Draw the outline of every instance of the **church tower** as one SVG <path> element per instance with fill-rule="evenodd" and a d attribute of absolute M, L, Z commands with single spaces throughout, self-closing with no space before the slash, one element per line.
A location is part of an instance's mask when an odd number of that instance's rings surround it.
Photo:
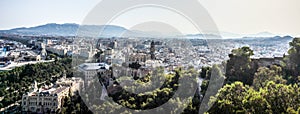
<path fill-rule="evenodd" d="M 151 59 L 154 60 L 155 58 L 155 53 L 154 55 L 155 51 L 155 44 L 153 40 L 150 45 L 150 51 Z"/>

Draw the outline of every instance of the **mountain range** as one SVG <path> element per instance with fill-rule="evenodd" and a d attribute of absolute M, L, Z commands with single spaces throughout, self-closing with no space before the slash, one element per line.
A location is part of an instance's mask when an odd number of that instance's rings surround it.
<path fill-rule="evenodd" d="M 72 23 L 60 24 L 52 23 L 48 23 L 50 24 L 41 25 L 33 27 L 25 28 L 26 27 L 12 29 L 8 30 L 0 30 L 0 34 L 6 34 L 27 35 L 35 35 L 40 36 L 38 35 L 55 36 L 79 36 L 100 37 L 153 37 L 171 37 L 192 38 L 233 38 L 254 37 L 270 37 L 277 36 L 273 34 L 268 32 L 263 32 L 255 34 L 238 34 L 227 32 L 208 32 L 204 34 L 188 34 L 179 36 L 177 35 L 168 35 L 161 33 L 157 31 L 151 31 L 129 30 L 123 27 L 114 25 L 81 25 Z"/>

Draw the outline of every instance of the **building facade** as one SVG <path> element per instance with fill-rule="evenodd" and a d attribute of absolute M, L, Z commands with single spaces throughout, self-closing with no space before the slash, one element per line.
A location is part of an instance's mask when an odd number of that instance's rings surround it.
<path fill-rule="evenodd" d="M 61 109 L 62 105 L 62 102 L 63 98 L 67 96 L 69 92 L 69 87 L 60 87 L 58 88 L 53 88 L 45 90 L 43 90 L 40 92 L 32 92 L 27 95 L 23 95 L 22 98 L 22 105 L 21 103 L 23 113 L 57 113 L 58 110 Z"/>

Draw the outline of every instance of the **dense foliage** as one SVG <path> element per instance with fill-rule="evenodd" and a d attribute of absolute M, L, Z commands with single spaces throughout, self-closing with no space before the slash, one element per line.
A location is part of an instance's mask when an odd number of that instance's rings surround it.
<path fill-rule="evenodd" d="M 273 81 L 278 84 L 286 84 L 287 81 L 284 78 L 283 80 L 282 69 L 280 66 L 273 65 L 269 68 L 265 67 L 260 67 L 257 71 L 254 76 L 253 83 L 253 87 L 258 90 L 260 88 L 262 88 L 266 86 L 268 82 L 269 81 Z"/>
<path fill-rule="evenodd" d="M 76 114 L 81 114 L 83 113 L 90 114 L 92 113 L 85 104 L 81 98 L 78 92 L 76 92 L 75 95 L 70 95 L 64 98 L 62 103 L 63 107 L 59 112 L 63 114 L 69 113 Z"/>
<path fill-rule="evenodd" d="M 259 89 L 260 90 L 255 90 L 247 85 L 245 85 L 241 82 L 233 82 L 235 83 L 225 85 L 222 89 L 220 89 L 218 94 L 211 99 L 218 99 L 213 106 L 209 111 L 209 113 L 224 113 L 228 114 L 233 113 L 290 113 L 295 112 L 299 109 L 300 105 L 300 88 L 295 84 L 293 85 L 277 84 L 270 80 L 266 85 L 266 86 Z"/>
<path fill-rule="evenodd" d="M 29 91 L 31 89 L 31 85 L 36 81 L 39 85 L 39 86 L 44 85 L 49 85 L 54 82 L 59 78 L 63 76 L 63 75 L 67 75 L 68 77 L 72 77 L 71 60 L 70 58 L 65 58 L 60 60 L 46 63 L 30 64 L 20 67 L 18 67 L 10 71 L 4 71 L 0 72 L 0 96 L 4 98 L 1 100 L 0 105 L 1 108 L 9 105 L 18 101 L 22 98 L 22 95 Z"/>
<path fill-rule="evenodd" d="M 112 111 L 115 113 L 127 111 L 124 108 L 124 107 L 135 110 L 134 113 L 138 113 L 143 111 L 148 110 L 154 109 L 155 112 L 159 112 L 163 111 L 167 112 L 171 111 L 175 113 L 184 111 L 186 113 L 197 113 L 199 108 L 200 100 L 199 95 L 193 95 L 196 93 L 191 89 L 196 86 L 196 82 L 195 78 L 198 73 L 192 69 L 186 70 L 177 70 L 172 74 L 164 74 L 162 69 L 158 69 L 157 74 L 153 74 L 149 75 L 150 80 L 145 82 L 141 80 L 135 80 L 132 83 L 138 84 L 139 86 L 135 88 L 131 88 L 127 86 L 118 86 L 119 84 L 117 82 L 113 89 L 117 91 L 108 94 L 106 101 L 102 101 L 99 99 L 101 94 L 101 88 L 97 87 L 97 81 L 96 84 L 91 84 L 88 88 L 89 92 L 85 94 L 80 94 L 84 97 L 87 104 L 93 112 L 106 113 L 112 113 Z M 123 76 L 116 79 L 119 82 L 126 82 L 129 80 L 133 80 L 132 77 Z M 163 84 L 154 84 L 158 78 L 163 80 Z M 143 88 L 150 91 L 135 93 L 137 89 L 138 90 Z M 164 103 L 169 103 L 169 106 L 162 108 L 159 106 L 166 104 Z M 157 89 L 155 85 L 160 85 Z M 176 97 L 175 93 L 180 94 Z M 186 97 L 178 97 L 180 96 L 188 96 Z M 107 90 L 111 89 L 109 86 Z M 177 89 L 181 87 L 181 90 Z M 185 88 L 190 88 L 189 90 Z M 182 81 L 182 83 L 178 82 Z M 183 83 L 188 82 L 190 83 Z M 96 93 L 89 93 L 94 92 Z"/>
<path fill-rule="evenodd" d="M 216 96 L 211 98 L 210 103 L 213 104 L 212 108 L 207 113 L 272 113 L 288 113 L 293 114 L 300 113 L 300 91 L 299 84 L 300 80 L 299 76 L 300 66 L 300 39 L 296 38 L 290 43 L 291 48 L 289 51 L 289 55 L 285 56 L 284 60 L 281 66 L 274 65 L 263 67 L 257 68 L 253 74 L 253 72 L 256 66 L 252 66 L 250 58 L 252 51 L 245 47 L 233 50 L 227 65 L 226 76 L 227 80 L 227 84 L 222 88 L 221 88 Z"/>
<path fill-rule="evenodd" d="M 286 75 L 285 78 L 287 79 L 288 83 L 296 83 L 300 84 L 300 38 L 294 38 L 292 42 L 289 43 L 290 47 L 291 47 L 288 51 L 289 56 L 288 54 L 285 58 L 285 65 L 286 65 L 284 70 L 285 70 Z"/>
<path fill-rule="evenodd" d="M 226 79 L 228 84 L 229 83 L 237 81 L 241 81 L 245 83 L 246 84 L 251 85 L 252 83 L 254 74 L 257 68 L 255 67 L 251 61 L 250 56 L 254 55 L 253 54 L 253 50 L 252 50 L 248 47 L 243 47 L 241 48 L 240 48 L 232 50 L 232 54 L 229 55 L 230 59 L 227 61 L 226 74 L 227 79 Z"/>

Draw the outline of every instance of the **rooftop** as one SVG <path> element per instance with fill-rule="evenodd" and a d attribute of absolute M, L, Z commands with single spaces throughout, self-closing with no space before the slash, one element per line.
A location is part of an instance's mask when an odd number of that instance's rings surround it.
<path fill-rule="evenodd" d="M 104 69 L 108 70 L 109 69 L 109 65 L 105 63 L 84 63 L 78 66 L 81 67 L 79 68 L 86 70 L 93 70 Z"/>
<path fill-rule="evenodd" d="M 40 96 L 50 96 L 54 95 L 55 96 L 65 90 L 69 88 L 67 87 L 60 87 L 56 88 L 44 89 L 39 92 L 32 92 L 27 95 L 30 96 L 35 96 L 39 95 Z"/>

